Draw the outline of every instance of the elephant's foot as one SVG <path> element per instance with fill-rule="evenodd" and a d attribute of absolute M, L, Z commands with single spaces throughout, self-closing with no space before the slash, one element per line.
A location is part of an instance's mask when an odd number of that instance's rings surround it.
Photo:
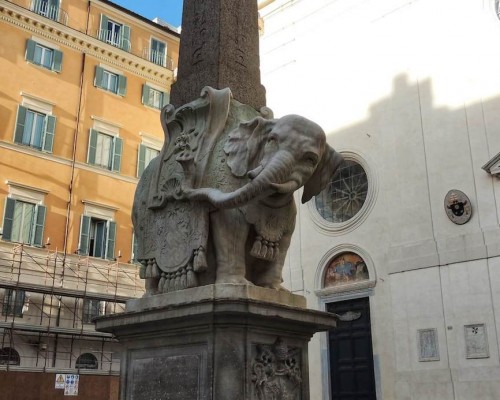
<path fill-rule="evenodd" d="M 246 279 L 242 276 L 238 275 L 230 275 L 228 276 L 218 276 L 215 283 L 218 284 L 232 284 L 245 285 L 254 286 L 254 284 Z"/>
<path fill-rule="evenodd" d="M 261 284 L 257 283 L 257 286 L 259 286 L 276 290 L 290 293 L 290 291 L 284 287 L 279 283 L 277 283 Z"/>

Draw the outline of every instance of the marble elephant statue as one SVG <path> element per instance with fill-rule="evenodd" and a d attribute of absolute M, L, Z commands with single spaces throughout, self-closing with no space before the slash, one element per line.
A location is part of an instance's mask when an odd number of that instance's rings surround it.
<path fill-rule="evenodd" d="M 297 115 L 289 115 L 278 119 L 266 118 L 249 107 L 230 99 L 230 94 L 207 88 L 198 102 L 177 110 L 166 110 L 164 125 L 167 143 L 159 156 L 145 170 L 137 189 L 133 210 L 134 229 L 139 246 L 139 258 L 143 264 L 142 275 L 146 280 L 147 294 L 167 292 L 210 283 L 252 284 L 281 290 L 283 265 L 295 225 L 296 209 L 293 193 L 303 186 L 302 203 L 306 202 L 323 190 L 342 161 L 342 157 L 327 144 L 325 134 L 316 123 Z"/>

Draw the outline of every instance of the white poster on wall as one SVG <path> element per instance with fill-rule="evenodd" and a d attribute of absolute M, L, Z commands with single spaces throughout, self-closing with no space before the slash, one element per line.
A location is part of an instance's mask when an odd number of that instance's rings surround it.
<path fill-rule="evenodd" d="M 64 389 L 65 387 L 66 376 L 65 374 L 61 374 L 57 373 L 55 379 L 55 389 Z"/>
<path fill-rule="evenodd" d="M 78 394 L 79 375 L 75 374 L 66 374 L 64 393 L 65 396 L 77 396 Z"/>

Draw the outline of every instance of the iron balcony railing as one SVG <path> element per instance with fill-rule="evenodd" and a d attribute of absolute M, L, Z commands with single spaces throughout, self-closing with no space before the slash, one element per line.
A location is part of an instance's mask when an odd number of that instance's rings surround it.
<path fill-rule="evenodd" d="M 101 29 L 97 31 L 97 38 L 102 41 L 112 45 L 128 52 L 132 51 L 131 50 L 131 44 L 129 40 L 125 38 L 120 34 L 106 29 Z"/>
<path fill-rule="evenodd" d="M 32 4 L 32 11 L 38 14 L 57 22 L 67 25 L 68 19 L 68 14 L 58 6 L 50 5 L 48 1 L 40 0 L 34 0 Z"/>
<path fill-rule="evenodd" d="M 173 70 L 174 68 L 174 64 L 173 59 L 167 56 L 165 52 L 161 52 L 153 50 L 149 48 L 144 48 L 142 57 L 156 64 L 164 67 L 168 69 Z"/>

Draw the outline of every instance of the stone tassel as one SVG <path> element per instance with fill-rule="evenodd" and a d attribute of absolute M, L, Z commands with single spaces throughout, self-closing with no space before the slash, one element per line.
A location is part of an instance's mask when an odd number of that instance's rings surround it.
<path fill-rule="evenodd" d="M 175 283 L 175 275 L 176 274 L 172 273 L 170 274 L 169 275 L 168 288 L 167 290 L 168 292 L 176 290 L 175 289 L 174 285 Z"/>
<path fill-rule="evenodd" d="M 260 258 L 262 243 L 261 244 L 262 237 L 261 236 L 257 236 L 253 244 L 253 246 L 251 250 L 251 255 L 257 258 Z"/>
<path fill-rule="evenodd" d="M 166 279 L 166 275 L 165 273 L 161 273 L 161 277 L 158 284 L 158 291 L 160 292 L 164 292 L 164 290 Z"/>
<path fill-rule="evenodd" d="M 273 260 L 274 258 L 274 243 L 272 242 L 268 242 L 268 250 L 266 255 L 266 259 L 269 260 Z"/>
<path fill-rule="evenodd" d="M 193 270 L 193 267 L 190 263 L 187 268 L 186 281 L 186 286 L 187 288 L 196 287 L 197 285 L 197 279 L 195 274 Z"/>
<path fill-rule="evenodd" d="M 206 253 L 204 248 L 205 247 L 201 246 L 196 250 L 195 250 L 193 263 L 194 271 L 197 272 L 201 272 L 206 270 L 208 266 L 206 257 Z"/>
<path fill-rule="evenodd" d="M 145 278 L 152 278 L 151 273 L 154 260 L 153 259 L 149 259 L 147 262 L 145 273 Z"/>
<path fill-rule="evenodd" d="M 175 291 L 180 289 L 180 271 L 178 270 L 175 274 L 174 284 L 173 286 L 173 290 Z"/>
<path fill-rule="evenodd" d="M 160 278 L 161 276 L 161 271 L 158 266 L 155 259 L 153 259 L 150 269 L 150 277 L 153 278 Z"/>
<path fill-rule="evenodd" d="M 180 280 L 180 285 L 179 289 L 184 289 L 188 286 L 187 285 L 186 268 L 183 268 L 181 273 Z"/>
<path fill-rule="evenodd" d="M 279 248 L 279 242 L 275 242 L 274 253 L 274 260 L 277 260 L 279 256 L 280 253 Z"/>
<path fill-rule="evenodd" d="M 267 258 L 268 248 L 268 241 L 264 240 L 262 240 L 262 245 L 260 255 L 260 257 L 258 258 L 265 259 Z"/>

